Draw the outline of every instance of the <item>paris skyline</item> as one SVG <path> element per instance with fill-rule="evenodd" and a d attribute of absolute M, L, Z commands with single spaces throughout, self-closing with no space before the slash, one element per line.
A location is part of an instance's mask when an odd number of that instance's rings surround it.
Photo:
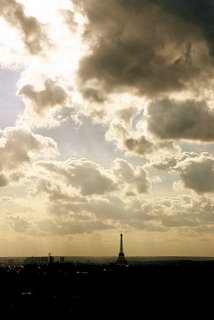
<path fill-rule="evenodd" d="M 125 256 L 177 256 L 214 256 L 214 115 L 213 102 L 214 48 L 213 39 L 214 3 L 210 0 L 171 1 L 167 0 L 78 0 L 0 0 L 0 24 L 2 32 L 0 36 L 0 163 L 0 256 L 40 256 L 52 251 L 54 255 L 88 255 L 101 256 L 118 254 L 118 235 L 122 232 L 125 238 Z"/>

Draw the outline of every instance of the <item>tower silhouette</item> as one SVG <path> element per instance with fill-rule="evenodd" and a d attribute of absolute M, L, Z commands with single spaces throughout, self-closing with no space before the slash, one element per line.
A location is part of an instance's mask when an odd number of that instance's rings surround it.
<path fill-rule="evenodd" d="M 116 261 L 116 264 L 119 265 L 128 265 L 128 263 L 125 257 L 124 251 L 123 248 L 123 235 L 121 232 L 120 237 L 120 248 L 118 257 Z"/>
<path fill-rule="evenodd" d="M 51 252 L 49 252 L 48 265 L 52 265 L 54 261 L 54 259 L 51 254 Z"/>

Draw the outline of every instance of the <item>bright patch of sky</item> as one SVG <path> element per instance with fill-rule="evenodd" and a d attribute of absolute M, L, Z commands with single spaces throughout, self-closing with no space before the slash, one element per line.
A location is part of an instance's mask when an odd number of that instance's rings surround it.
<path fill-rule="evenodd" d="M 17 118 L 18 115 L 22 113 L 24 109 L 24 105 L 21 99 L 21 98 L 16 95 L 17 87 L 17 83 L 20 77 L 21 72 L 14 70 L 0 69 L 0 128 L 3 129 L 8 126 L 14 126 L 16 122 Z"/>

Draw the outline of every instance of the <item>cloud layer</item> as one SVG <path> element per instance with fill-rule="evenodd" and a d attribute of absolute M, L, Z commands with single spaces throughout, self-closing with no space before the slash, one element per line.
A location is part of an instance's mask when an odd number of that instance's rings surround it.
<path fill-rule="evenodd" d="M 156 101 L 150 104 L 148 108 L 148 127 L 149 131 L 159 138 L 164 139 L 187 139 L 191 140 L 212 141 L 214 140 L 214 111 L 208 107 L 208 106 L 205 102 L 201 101 L 198 102 L 193 100 L 181 101 L 177 101 L 166 99 L 164 100 Z"/>
<path fill-rule="evenodd" d="M 0 161 L 0 182 L 1 186 L 5 186 L 11 181 L 18 181 L 21 177 L 25 176 L 25 165 L 29 164 L 33 156 L 38 155 L 45 151 L 46 156 L 51 153 L 56 154 L 57 148 L 55 141 L 53 139 L 36 134 L 33 133 L 29 130 L 19 127 L 10 127 L 0 131 L 0 150 L 1 154 Z"/>
<path fill-rule="evenodd" d="M 26 47 L 30 54 L 35 55 L 42 51 L 42 48 L 48 40 L 45 31 L 42 26 L 40 22 L 34 17 L 25 15 L 25 6 L 14 0 L 0 0 L 0 10 L 1 14 L 11 26 L 20 32 L 24 43 Z"/>
<path fill-rule="evenodd" d="M 55 194 L 54 198 L 57 198 L 57 190 L 59 199 L 62 197 L 62 190 L 67 190 L 67 195 L 69 194 L 74 196 L 78 194 L 84 197 L 95 195 L 104 195 L 108 193 L 117 192 L 129 195 L 141 194 L 146 192 L 149 190 L 150 184 L 148 174 L 144 168 L 139 166 L 135 168 L 129 163 L 126 161 L 121 159 L 117 159 L 113 162 L 113 166 L 109 169 L 105 169 L 100 165 L 86 159 L 71 159 L 64 162 L 38 162 L 36 171 L 40 172 L 39 189 L 49 193 L 53 198 L 53 193 Z"/>
<path fill-rule="evenodd" d="M 188 158 L 181 162 L 177 164 L 175 168 L 179 173 L 184 186 L 193 190 L 200 194 L 208 192 L 214 193 L 214 157 L 211 155 L 206 153 L 193 158 Z"/>
<path fill-rule="evenodd" d="M 151 96 L 156 96 L 163 93 L 172 92 L 188 88 L 194 79 L 199 79 L 205 71 L 209 73 L 208 67 L 211 57 L 209 37 L 206 31 L 206 20 L 202 17 L 197 21 L 193 21 L 184 17 L 187 10 L 176 13 L 173 9 L 173 5 L 169 6 L 163 4 L 157 1 L 149 1 L 145 0 L 141 1 L 109 1 L 106 3 L 99 2 L 95 0 L 89 0 L 84 2 L 84 9 L 87 15 L 89 22 L 87 29 L 86 36 L 91 42 L 91 53 L 82 60 L 79 73 L 82 80 L 86 84 L 94 79 L 98 79 L 101 83 L 105 92 L 131 89 L 136 90 L 141 94 L 145 94 Z M 193 14 L 194 8 L 189 8 Z M 188 7 L 184 3 L 182 7 Z"/>
<path fill-rule="evenodd" d="M 19 95 L 23 96 L 26 103 L 26 105 L 28 100 L 32 105 L 32 108 L 39 114 L 44 114 L 46 108 L 55 107 L 61 105 L 65 103 L 67 99 L 67 95 L 64 89 L 51 80 L 46 80 L 44 84 L 44 90 L 40 90 L 36 91 L 34 87 L 30 85 L 26 85 L 22 87 L 19 91 Z"/>

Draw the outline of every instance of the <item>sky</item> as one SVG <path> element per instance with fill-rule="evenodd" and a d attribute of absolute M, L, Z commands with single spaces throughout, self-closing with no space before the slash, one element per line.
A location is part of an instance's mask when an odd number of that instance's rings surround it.
<path fill-rule="evenodd" d="M 214 256 L 214 40 L 214 0 L 107 0 L 0 0 L 0 129 L 0 256 L 27 256 L 46 255 L 51 251 L 53 255 L 69 255 L 118 256 L 120 231 L 124 233 L 124 248 L 126 256 Z"/>

